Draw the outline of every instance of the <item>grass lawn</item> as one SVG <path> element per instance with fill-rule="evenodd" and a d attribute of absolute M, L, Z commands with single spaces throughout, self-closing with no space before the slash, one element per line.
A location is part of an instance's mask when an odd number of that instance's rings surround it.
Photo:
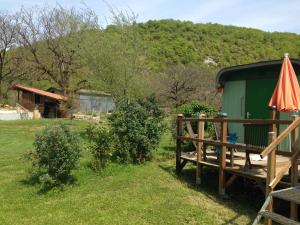
<path fill-rule="evenodd" d="M 90 157 L 88 153 L 84 152 L 79 167 L 74 173 L 77 180 L 74 184 L 60 189 L 55 189 L 41 194 L 39 185 L 30 185 L 25 178 L 30 164 L 23 157 L 24 153 L 28 152 L 32 147 L 35 132 L 44 127 L 48 123 L 56 123 L 58 120 L 40 120 L 34 121 L 0 122 L 0 225 L 27 224 L 64 224 L 151 224 L 155 225 L 164 224 L 249 224 L 255 216 L 259 206 L 249 193 L 245 196 L 244 194 L 235 195 L 224 201 L 218 198 L 216 191 L 217 173 L 208 172 L 204 175 L 208 181 L 199 188 L 194 187 L 194 169 L 185 169 L 183 173 L 179 178 L 174 175 L 174 153 L 171 148 L 173 144 L 169 135 L 164 136 L 155 160 L 144 165 L 139 166 L 121 165 L 111 164 L 101 175 L 94 172 L 89 168 Z M 79 121 L 67 122 L 78 132 L 82 132 L 88 123 Z"/>

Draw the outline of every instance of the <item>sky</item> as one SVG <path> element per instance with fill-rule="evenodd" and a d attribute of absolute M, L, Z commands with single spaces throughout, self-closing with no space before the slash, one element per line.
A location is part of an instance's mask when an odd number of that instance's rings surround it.
<path fill-rule="evenodd" d="M 120 10 L 130 10 L 137 14 L 139 22 L 144 22 L 149 20 L 162 19 L 171 19 L 188 20 L 197 23 L 217 23 L 221 24 L 255 28 L 267 31 L 293 32 L 300 34 L 300 0 L 211 0 L 84 0 L 86 1 L 78 0 L 0 0 L 0 10 L 13 12 L 19 10 L 21 6 L 30 7 L 47 4 L 49 7 L 57 3 L 64 7 L 74 7 L 79 8 L 83 7 L 83 3 L 96 12 L 102 25 L 106 25 L 110 17 L 109 5 Z"/>

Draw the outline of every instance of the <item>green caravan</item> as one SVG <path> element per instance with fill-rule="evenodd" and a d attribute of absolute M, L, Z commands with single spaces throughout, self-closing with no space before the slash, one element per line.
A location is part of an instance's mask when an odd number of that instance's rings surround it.
<path fill-rule="evenodd" d="M 222 90 L 222 111 L 228 114 L 228 118 L 237 119 L 270 119 L 270 110 L 268 106 L 269 101 L 272 95 L 278 80 L 282 64 L 282 60 L 274 60 L 270 61 L 266 61 L 224 68 L 219 71 L 216 77 L 216 85 L 218 90 Z M 238 138 L 237 142 L 262 146 L 266 146 L 268 139 L 268 126 L 261 126 L 246 125 L 235 123 L 237 124 L 230 124 L 228 129 L 230 133 L 236 133 Z M 290 59 L 299 81 L 300 71 L 300 60 Z M 289 150 L 288 137 L 280 146 L 280 150 L 287 151 Z M 279 119 L 291 119 L 291 113 L 278 113 Z M 279 132 L 285 129 L 286 125 L 279 125 Z"/>

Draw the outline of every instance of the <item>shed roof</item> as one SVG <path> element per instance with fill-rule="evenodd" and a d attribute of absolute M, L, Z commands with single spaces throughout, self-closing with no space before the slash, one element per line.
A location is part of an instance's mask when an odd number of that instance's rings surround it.
<path fill-rule="evenodd" d="M 232 74 L 237 72 L 245 70 L 258 69 L 265 69 L 277 67 L 280 69 L 280 68 L 282 64 L 282 60 L 272 60 L 270 61 L 262 61 L 254 63 L 248 64 L 240 65 L 229 67 L 224 68 L 220 70 L 217 74 L 216 79 L 216 84 L 217 88 L 222 88 L 227 80 L 229 79 Z M 290 59 L 292 64 L 294 67 L 295 68 L 299 68 L 300 70 L 300 60 L 294 59 Z M 275 75 L 279 75 L 280 71 L 277 72 L 279 73 Z"/>
<path fill-rule="evenodd" d="M 23 86 L 19 85 L 14 85 L 12 88 L 12 89 L 17 90 L 27 91 L 38 95 L 46 96 L 46 97 L 60 101 L 64 101 L 68 99 L 67 98 L 61 95 L 56 94 L 42 90 L 30 87 Z"/>
<path fill-rule="evenodd" d="M 82 89 L 77 92 L 80 94 L 88 95 L 103 96 L 111 96 L 111 94 L 101 91 L 94 90 Z"/>

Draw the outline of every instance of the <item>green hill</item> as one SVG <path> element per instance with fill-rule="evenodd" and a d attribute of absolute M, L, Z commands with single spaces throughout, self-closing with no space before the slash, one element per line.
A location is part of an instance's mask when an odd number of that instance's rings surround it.
<path fill-rule="evenodd" d="M 213 60 L 218 68 L 229 66 L 254 62 L 264 60 L 278 59 L 282 58 L 284 53 L 288 52 L 292 58 L 298 58 L 300 54 L 300 35 L 291 33 L 267 32 L 255 29 L 232 26 L 228 26 L 217 24 L 205 24 L 186 22 L 175 20 L 159 20 L 157 21 L 149 21 L 145 23 L 139 23 L 138 28 L 143 37 L 147 42 L 147 53 L 149 57 L 149 64 L 153 69 L 157 70 L 169 63 L 190 63 L 203 64 L 205 60 L 209 58 Z"/>
<path fill-rule="evenodd" d="M 300 35 L 291 33 L 267 32 L 255 29 L 215 24 L 205 24 L 174 20 L 157 20 L 144 23 L 133 23 L 133 25 L 111 25 L 104 29 L 90 30 L 78 33 L 80 48 L 77 58 L 78 65 L 71 65 L 74 76 L 70 80 L 71 86 L 77 88 L 76 79 L 82 77 L 87 79 L 88 88 L 105 91 L 111 93 L 115 96 L 121 96 L 125 93 L 130 96 L 144 96 L 155 92 L 158 97 L 166 96 L 160 101 L 167 106 L 171 102 L 170 97 L 174 99 L 182 98 L 185 102 L 195 99 L 202 100 L 217 105 L 214 84 L 215 76 L 218 70 L 224 67 L 283 58 L 284 53 L 288 52 L 291 58 L 300 58 Z M 29 75 L 28 80 L 19 82 L 29 85 L 45 89 L 51 86 L 58 86 L 53 81 L 34 75 L 33 70 Z M 52 53 L 45 54 L 41 50 L 41 57 L 47 63 Z M 49 68 L 54 68 L 53 73 L 57 73 L 56 67 L 50 63 Z M 70 42 L 67 48 L 72 49 L 74 43 Z M 181 99 L 171 105 L 182 103 Z M 175 64 L 189 65 L 184 67 Z M 174 77 L 174 73 L 182 75 Z M 182 90 L 176 90 L 182 85 Z M 62 51 L 66 50 L 62 45 Z M 44 52 L 49 51 L 45 47 Z M 51 61 L 56 62 L 55 58 Z M 188 94 L 186 90 L 190 90 Z"/>

